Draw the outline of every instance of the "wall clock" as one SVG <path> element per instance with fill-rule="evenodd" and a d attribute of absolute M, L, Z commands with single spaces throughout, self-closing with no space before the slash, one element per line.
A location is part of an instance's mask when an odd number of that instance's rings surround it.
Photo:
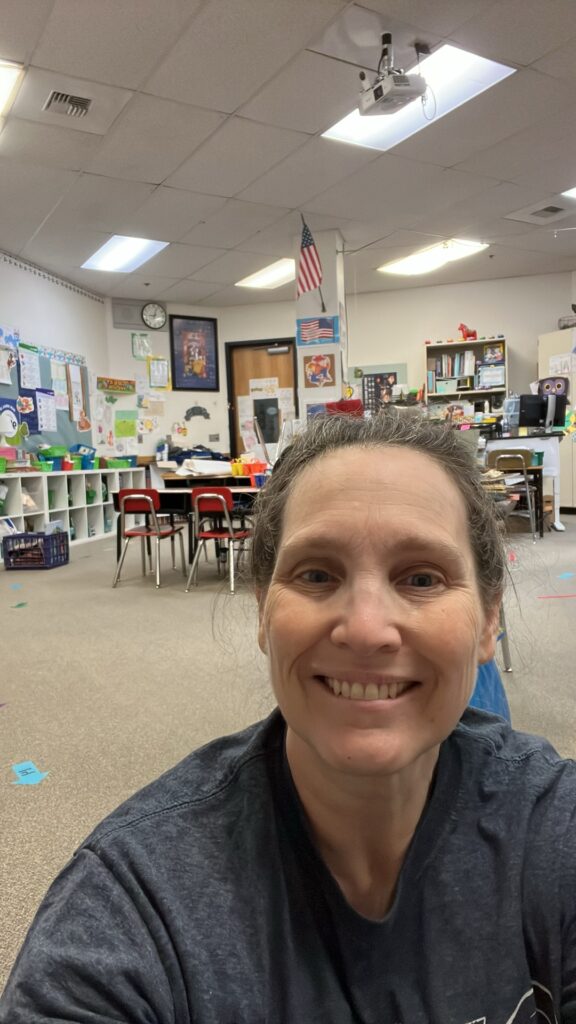
<path fill-rule="evenodd" d="M 167 321 L 167 314 L 165 308 L 161 305 L 155 302 L 151 302 L 144 305 L 141 310 L 141 317 L 145 325 L 149 328 L 154 330 L 158 330 L 164 327 Z"/>

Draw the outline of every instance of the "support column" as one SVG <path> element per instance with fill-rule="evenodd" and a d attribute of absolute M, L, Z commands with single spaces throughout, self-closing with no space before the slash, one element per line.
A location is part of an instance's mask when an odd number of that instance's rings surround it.
<path fill-rule="evenodd" d="M 314 233 L 314 241 L 321 261 L 323 277 L 321 287 L 326 309 L 322 312 L 322 302 L 318 289 L 303 294 L 296 301 L 297 379 L 300 420 L 307 421 L 309 406 L 319 406 L 342 399 L 342 370 L 346 372 L 347 334 L 343 251 L 343 240 L 339 232 L 335 230 Z M 295 242 L 295 258 L 298 267 L 301 235 Z"/>

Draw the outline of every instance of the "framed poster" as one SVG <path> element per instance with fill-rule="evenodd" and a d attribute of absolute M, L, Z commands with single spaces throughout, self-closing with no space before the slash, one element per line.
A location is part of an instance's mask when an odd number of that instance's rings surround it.
<path fill-rule="evenodd" d="M 170 352 L 172 372 L 172 386 L 174 390 L 219 391 L 217 320 L 213 318 L 186 317 L 170 315 Z"/>

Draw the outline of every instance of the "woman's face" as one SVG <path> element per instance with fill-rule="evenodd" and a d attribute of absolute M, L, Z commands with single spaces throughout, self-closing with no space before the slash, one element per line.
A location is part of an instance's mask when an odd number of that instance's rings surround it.
<path fill-rule="evenodd" d="M 268 655 L 274 693 L 289 728 L 329 767 L 361 775 L 389 774 L 403 770 L 441 743 L 457 724 L 473 689 L 478 664 L 493 657 L 499 608 L 486 613 L 481 603 L 468 531 L 466 508 L 458 488 L 440 466 L 425 455 L 403 448 L 362 449 L 357 446 L 321 456 L 301 473 L 287 502 L 277 562 L 270 586 L 260 594 L 260 647 Z"/>

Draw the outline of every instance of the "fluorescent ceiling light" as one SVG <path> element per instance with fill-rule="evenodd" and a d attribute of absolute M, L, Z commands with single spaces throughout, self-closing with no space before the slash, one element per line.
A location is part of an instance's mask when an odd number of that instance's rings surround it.
<path fill-rule="evenodd" d="M 295 279 L 295 260 L 290 258 L 283 258 L 255 273 L 237 282 L 235 286 L 240 287 L 269 289 L 273 289 L 281 286 Z"/>
<path fill-rule="evenodd" d="M 135 270 L 167 246 L 168 242 L 118 235 L 114 235 L 83 264 L 82 268 L 102 271 L 127 273 Z"/>
<path fill-rule="evenodd" d="M 425 274 L 440 268 L 449 262 L 461 259 L 475 254 L 487 248 L 489 244 L 459 239 L 450 239 L 422 250 L 402 259 L 384 265 L 378 268 L 378 272 L 407 276 Z"/>
<path fill-rule="evenodd" d="M 413 101 L 394 113 L 372 116 L 361 116 L 357 109 L 323 133 L 325 137 L 382 151 L 386 151 L 480 94 L 514 73 L 516 69 L 487 59 L 446 43 L 419 64 L 410 69 L 408 73 L 419 73 L 425 78 L 428 88 L 424 98 L 425 107 L 421 101 Z"/>
<path fill-rule="evenodd" d="M 571 189 L 563 192 L 560 194 L 567 197 L 576 199 L 576 187 L 575 187 Z"/>
<path fill-rule="evenodd" d="M 23 65 L 12 62 L 0 60 L 0 116 L 7 113 L 15 97 L 18 88 L 24 73 Z"/>

